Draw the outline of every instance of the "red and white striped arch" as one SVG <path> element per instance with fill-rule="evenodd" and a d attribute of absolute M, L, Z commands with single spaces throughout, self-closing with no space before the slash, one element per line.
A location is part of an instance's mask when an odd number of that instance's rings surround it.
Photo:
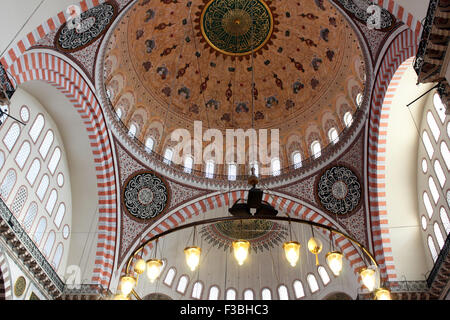
<path fill-rule="evenodd" d="M 392 42 L 385 55 L 377 76 L 372 101 L 369 121 L 368 144 L 368 177 L 369 203 L 373 245 L 375 257 L 380 266 L 381 274 L 384 280 L 395 281 L 397 277 L 395 271 L 388 225 L 388 213 L 386 207 L 386 152 L 387 130 L 390 107 L 398 84 L 398 80 L 404 72 L 407 65 L 410 65 L 417 51 L 417 43 L 415 35 L 410 29 L 405 29 Z"/>
<path fill-rule="evenodd" d="M 70 16 L 67 12 L 61 11 L 55 16 L 50 18 L 41 24 L 34 30 L 12 47 L 8 51 L 0 60 L 1 63 L 7 68 L 14 63 L 15 60 L 19 57 L 27 50 L 34 45 L 41 39 L 50 32 L 56 30 L 67 21 Z M 401 6 L 397 4 L 395 0 L 376 0 L 376 3 L 390 12 L 399 20 L 403 22 L 414 32 L 416 39 L 419 39 L 423 28 L 421 22 L 412 14 L 408 12 Z M 79 6 L 83 12 L 106 1 L 107 0 L 84 0 L 79 3 Z"/>
<path fill-rule="evenodd" d="M 240 198 L 246 198 L 249 192 L 241 190 L 223 193 L 211 196 L 180 208 L 176 211 L 170 214 L 162 221 L 148 231 L 140 243 L 144 243 L 153 237 L 161 233 L 187 223 L 190 219 L 201 214 L 218 208 L 229 207 Z M 262 199 L 268 202 L 281 212 L 287 213 L 292 217 L 296 217 L 329 226 L 337 227 L 334 223 L 313 210 L 309 208 L 297 201 L 287 198 L 282 195 L 270 195 L 266 193 Z M 353 243 L 339 235 L 334 237 L 335 243 L 342 251 L 355 273 L 361 268 L 365 266 L 360 254 Z M 148 250 L 152 248 L 151 244 L 144 249 L 144 255 L 149 254 Z M 123 274 L 126 270 L 126 263 L 122 270 Z M 327 236 L 329 234 L 323 231 Z"/>
<path fill-rule="evenodd" d="M 98 238 L 94 273 L 92 281 L 108 288 L 113 269 L 116 238 L 116 223 L 117 217 L 116 194 L 116 180 L 114 166 L 112 145 L 109 138 L 105 121 L 99 104 L 94 93 L 80 74 L 70 64 L 59 58 L 48 53 L 35 53 L 29 52 L 21 56 L 10 68 L 11 75 L 15 78 L 18 84 L 33 80 L 41 80 L 49 83 L 60 90 L 69 100 L 77 110 L 87 130 L 95 163 L 99 203 Z"/>
<path fill-rule="evenodd" d="M 7 260 L 5 255 L 4 252 L 0 251 L 0 266 L 1 276 L 3 277 L 4 287 L 4 292 L 0 292 L 0 301 L 3 300 L 12 300 L 12 282 Z"/>

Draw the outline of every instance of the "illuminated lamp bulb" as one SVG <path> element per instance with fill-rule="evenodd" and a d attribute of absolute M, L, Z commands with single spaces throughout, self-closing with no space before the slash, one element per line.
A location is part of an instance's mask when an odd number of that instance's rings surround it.
<path fill-rule="evenodd" d="M 321 240 L 317 238 L 313 237 L 311 237 L 308 242 L 308 248 L 310 252 L 316 256 L 316 266 L 320 265 L 319 264 L 318 258 L 318 254 L 322 251 L 322 247 L 323 247 Z"/>
<path fill-rule="evenodd" d="M 135 272 L 140 275 L 144 273 L 146 269 L 146 261 L 142 259 L 140 259 L 135 263 L 134 270 Z"/>
<path fill-rule="evenodd" d="M 126 296 L 130 294 L 133 289 L 135 288 L 136 284 L 136 279 L 132 277 L 128 276 L 125 276 L 121 278 L 120 286 L 120 290 L 122 294 Z"/>
<path fill-rule="evenodd" d="M 335 276 L 339 276 L 340 272 L 342 271 L 343 265 L 343 255 L 341 252 L 337 251 L 331 251 L 333 252 L 328 252 L 326 255 L 326 260 L 329 267 L 332 271 Z"/>
<path fill-rule="evenodd" d="M 147 269 L 147 276 L 151 283 L 153 283 L 160 275 L 162 270 L 163 264 L 163 263 L 161 260 L 157 259 L 151 259 L 146 262 Z"/>
<path fill-rule="evenodd" d="M 384 288 L 380 288 L 375 291 L 375 300 L 392 300 L 392 298 L 389 290 L 388 290 Z"/>
<path fill-rule="evenodd" d="M 247 259 L 249 252 L 250 244 L 248 241 L 244 240 L 237 240 L 239 241 L 234 241 L 232 244 L 234 251 L 234 255 L 239 265 L 242 266 L 246 259 Z"/>
<path fill-rule="evenodd" d="M 301 247 L 300 243 L 293 241 L 289 241 L 291 242 L 285 242 L 283 245 L 283 250 L 284 248 L 286 258 L 289 262 L 292 267 L 295 267 L 300 257 L 300 247 Z"/>
<path fill-rule="evenodd" d="M 184 251 L 187 265 L 190 267 L 191 271 L 195 271 L 198 266 L 200 262 L 201 248 L 197 247 L 187 247 Z"/>
<path fill-rule="evenodd" d="M 360 271 L 360 275 L 363 283 L 370 292 L 371 292 L 374 290 L 376 283 L 375 274 L 375 270 L 374 270 L 370 268 L 364 268 Z"/>
<path fill-rule="evenodd" d="M 114 300 L 129 300 L 131 299 L 127 296 L 123 294 L 116 294 L 113 299 Z"/>

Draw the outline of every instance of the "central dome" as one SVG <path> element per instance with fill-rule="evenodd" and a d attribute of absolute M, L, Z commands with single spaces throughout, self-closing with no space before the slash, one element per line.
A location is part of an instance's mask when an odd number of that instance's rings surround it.
<path fill-rule="evenodd" d="M 256 0 L 210 0 L 202 10 L 201 17 L 198 21 L 200 25 L 202 35 L 211 47 L 222 53 L 230 55 L 246 55 L 259 50 L 269 41 L 273 30 L 273 18 L 271 10 L 264 1 Z"/>
<path fill-rule="evenodd" d="M 105 83 L 112 105 L 125 125 L 137 127 L 135 136 L 144 143 L 150 136 L 154 141 L 153 150 L 163 155 L 166 149 L 171 146 L 170 134 L 180 127 L 194 133 L 194 121 L 201 121 L 203 130 L 211 128 L 224 132 L 228 129 L 279 129 L 281 150 L 280 158 L 282 167 L 291 165 L 291 153 L 298 150 L 304 159 L 312 156 L 311 143 L 317 140 L 323 148 L 330 142 L 329 133 L 330 127 L 340 132 L 346 127 L 343 120 L 345 112 L 353 114 L 358 107 L 357 97 L 363 93 L 366 79 L 364 57 L 358 37 L 344 16 L 328 1 L 301 1 L 226 0 L 154 1 L 141 0 L 135 3 L 117 25 L 110 39 L 105 58 Z M 248 174 L 238 170 L 237 174 Z M 201 166 L 194 169 L 204 170 Z"/>

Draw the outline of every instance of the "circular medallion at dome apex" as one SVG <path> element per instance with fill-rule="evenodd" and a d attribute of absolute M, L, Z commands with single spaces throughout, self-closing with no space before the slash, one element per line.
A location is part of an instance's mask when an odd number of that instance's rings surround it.
<path fill-rule="evenodd" d="M 252 60 L 249 55 L 236 58 L 220 53 L 207 44 L 195 21 L 201 17 L 201 7 L 212 1 L 196 1 L 158 2 L 137 1 L 116 26 L 108 42 L 104 58 L 105 74 L 103 89 L 112 92 L 111 103 L 114 109 L 120 109 L 121 120 L 128 128 L 133 124 L 139 126 L 135 137 L 143 142 L 150 137 L 155 140 L 154 152 L 163 155 L 172 132 L 180 128 L 187 129 L 194 138 L 194 121 L 201 121 L 204 130 L 211 128 L 223 131 L 230 128 L 243 129 L 279 129 L 280 141 L 287 148 L 294 141 L 304 160 L 311 156 L 310 145 L 313 140 L 319 140 L 322 148 L 329 144 L 327 133 L 332 126 L 339 132 L 345 129 L 342 119 L 344 113 L 357 111 L 356 96 L 365 90 L 367 78 L 360 76 L 366 72 L 366 60 L 358 36 L 346 19 L 331 3 L 325 0 L 320 7 L 313 1 L 300 5 L 293 1 L 273 1 L 270 5 L 276 32 Z M 280 158 L 282 168 L 292 165 L 289 154 Z M 244 170 L 239 169 L 237 174 L 248 174 Z"/>
<path fill-rule="evenodd" d="M 222 248 L 225 250 L 231 247 L 233 241 L 243 239 L 247 239 L 250 243 L 251 247 L 255 252 L 267 250 L 281 244 L 286 239 L 288 232 L 286 227 L 278 223 L 267 220 L 250 220 L 246 221 L 228 221 L 220 222 L 204 226 L 199 231 L 202 238 L 210 244 L 218 248 Z"/>
<path fill-rule="evenodd" d="M 202 10 L 199 22 L 201 33 L 204 38 L 210 46 L 219 52 L 229 55 L 246 55 L 257 51 L 265 45 L 269 41 L 273 31 L 274 22 L 272 13 L 266 2 L 259 0 L 210 0 Z"/>
<path fill-rule="evenodd" d="M 148 220 L 154 218 L 164 212 L 169 202 L 169 190 L 166 183 L 163 179 L 151 172 L 139 172 L 128 179 L 125 184 L 123 190 L 123 203 L 125 211 L 133 217 L 142 220 Z"/>
<path fill-rule="evenodd" d="M 99 38 L 107 29 L 113 21 L 118 11 L 115 2 L 111 1 L 107 1 L 86 11 L 81 14 L 78 24 L 74 20 L 63 25 L 58 32 L 55 39 L 55 44 L 58 49 L 68 52 L 73 52 L 84 48 Z"/>
<path fill-rule="evenodd" d="M 334 214 L 344 215 L 352 212 L 357 208 L 361 200 L 362 191 L 360 181 L 353 171 L 348 168 L 341 166 L 336 166 L 326 170 L 320 177 L 317 186 L 317 195 L 322 206 L 328 211 Z"/>

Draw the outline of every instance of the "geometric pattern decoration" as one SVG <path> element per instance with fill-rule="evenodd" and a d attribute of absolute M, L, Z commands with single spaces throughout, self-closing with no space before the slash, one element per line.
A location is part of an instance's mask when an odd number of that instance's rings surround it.
<path fill-rule="evenodd" d="M 164 212 L 169 202 L 170 193 L 166 183 L 163 179 L 151 172 L 139 172 L 128 179 L 123 189 L 123 202 L 125 211 L 133 217 L 145 221 L 156 217 Z"/>
<path fill-rule="evenodd" d="M 5 255 L 1 250 L 0 252 L 0 275 L 3 287 L 1 289 L 0 296 L 0 300 L 12 300 L 12 286 L 11 277 L 6 256 Z"/>
<path fill-rule="evenodd" d="M 204 7 L 201 14 L 200 23 L 201 32 L 203 37 L 210 46 L 219 52 L 229 55 L 236 55 L 241 56 L 256 52 L 265 45 L 269 41 L 272 34 L 274 24 L 272 12 L 268 6 L 264 1 L 256 0 L 210 0 Z"/>
<path fill-rule="evenodd" d="M 77 26 L 73 25 L 76 23 L 67 23 L 62 27 L 61 27 L 56 36 L 55 45 L 58 49 L 67 52 L 73 52 L 81 49 L 91 44 L 104 33 L 114 20 L 117 13 L 117 8 L 115 4 L 107 2 L 82 13 L 80 16 L 80 24 Z"/>
<path fill-rule="evenodd" d="M 365 4 L 359 3 L 361 1 L 347 0 L 337 0 L 337 3 L 341 5 L 346 11 L 354 15 L 356 19 L 360 20 L 365 24 L 371 16 L 366 9 L 372 4 L 367 0 Z M 376 27 L 383 30 L 387 29 L 392 27 L 394 23 L 394 18 L 390 12 L 382 7 L 381 13 L 380 11 L 381 19 L 380 23 L 380 28 Z M 358 4 L 354 3 L 358 1 Z M 360 7 L 363 6 L 363 8 Z"/>
<path fill-rule="evenodd" d="M 226 221 L 207 225 L 201 228 L 199 232 L 204 240 L 211 244 L 219 249 L 221 248 L 225 251 L 231 247 L 233 241 L 241 239 L 245 239 L 249 241 L 252 249 L 256 252 L 270 249 L 280 245 L 286 238 L 288 234 L 286 227 L 278 223 L 268 220 L 251 220 L 245 221 Z"/>
<path fill-rule="evenodd" d="M 342 215 L 353 212 L 360 202 L 362 193 L 361 186 L 357 176 L 348 168 L 341 166 L 335 166 L 325 171 L 319 179 L 317 187 L 317 195 L 320 200 L 321 205 L 327 210 L 332 213 Z"/>

